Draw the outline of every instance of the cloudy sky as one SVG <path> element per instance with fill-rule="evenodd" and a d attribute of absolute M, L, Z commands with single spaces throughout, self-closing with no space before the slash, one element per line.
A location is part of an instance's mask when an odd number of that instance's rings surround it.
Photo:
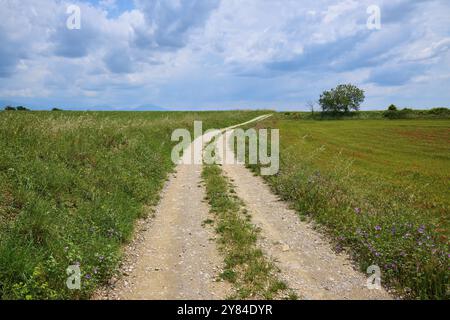
<path fill-rule="evenodd" d="M 383 109 L 390 104 L 420 108 L 450 105 L 450 0 L 444 0 L 237 0 L 100 0 L 80 1 L 39 0 L 0 0 L 0 103 L 24 104 L 35 108 L 42 107 L 84 108 L 103 107 L 126 109 L 152 105 L 179 109 L 268 107 L 287 110 L 306 109 L 307 102 L 317 100 L 321 92 L 342 83 L 354 83 L 365 89 L 367 97 L 363 109 Z M 67 7 L 73 4 L 81 8 L 81 29 L 67 29 Z M 381 30 L 369 30 L 367 7 L 377 5 L 381 10 Z"/>

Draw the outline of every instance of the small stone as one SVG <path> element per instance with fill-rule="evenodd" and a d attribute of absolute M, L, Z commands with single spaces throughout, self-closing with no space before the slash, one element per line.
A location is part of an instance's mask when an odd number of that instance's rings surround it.
<path fill-rule="evenodd" d="M 290 248 L 289 246 L 285 244 L 286 245 L 283 245 L 282 250 L 283 252 L 287 252 L 291 249 Z"/>

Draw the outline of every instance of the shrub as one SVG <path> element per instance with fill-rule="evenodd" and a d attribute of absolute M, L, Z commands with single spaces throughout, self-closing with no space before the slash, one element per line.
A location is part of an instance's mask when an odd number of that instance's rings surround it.
<path fill-rule="evenodd" d="M 398 111 L 397 107 L 393 104 L 392 104 L 388 107 L 388 111 Z"/>
<path fill-rule="evenodd" d="M 442 108 L 434 108 L 428 111 L 428 114 L 433 115 L 440 115 L 438 116 L 446 115 L 450 115 L 450 109 L 441 107 Z"/>
<path fill-rule="evenodd" d="M 11 106 L 7 106 L 3 109 L 6 111 L 14 111 L 17 109 Z"/>
<path fill-rule="evenodd" d="M 409 108 L 405 108 L 401 110 L 398 110 L 394 105 L 391 105 L 388 109 L 388 110 L 384 112 L 383 116 L 389 119 L 402 119 L 413 118 L 414 116 L 418 116 L 421 114 L 417 111 L 415 111 Z M 395 110 L 390 107 L 394 106 Z"/>

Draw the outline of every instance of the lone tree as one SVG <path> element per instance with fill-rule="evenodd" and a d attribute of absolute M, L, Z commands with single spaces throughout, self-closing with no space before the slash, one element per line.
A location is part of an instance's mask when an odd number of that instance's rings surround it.
<path fill-rule="evenodd" d="M 349 84 L 339 85 L 334 89 L 329 90 L 331 91 L 324 91 L 320 97 L 319 102 L 322 108 L 323 112 L 334 112 L 332 113 L 344 112 L 346 113 L 352 110 L 359 111 L 361 103 L 364 101 L 365 97 L 364 91 L 353 85 Z"/>

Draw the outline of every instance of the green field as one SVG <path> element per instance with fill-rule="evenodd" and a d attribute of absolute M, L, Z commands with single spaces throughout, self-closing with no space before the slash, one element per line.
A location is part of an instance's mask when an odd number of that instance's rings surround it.
<path fill-rule="evenodd" d="M 318 226 L 333 237 L 337 251 L 348 249 L 364 271 L 371 265 L 379 265 L 383 271 L 382 282 L 398 291 L 398 295 L 425 299 L 432 298 L 449 298 L 450 251 L 449 247 L 450 225 L 450 120 L 338 120 L 330 121 L 290 120 L 292 115 L 282 114 L 257 126 L 281 129 L 280 170 L 278 175 L 265 178 L 271 186 L 283 199 L 290 201 L 302 218 L 318 222 Z"/>
<path fill-rule="evenodd" d="M 94 113 L 72 112 L 0 112 L 0 299 L 65 299 L 88 298 L 97 286 L 110 278 L 120 260 L 122 244 L 130 239 L 136 219 L 150 213 L 150 207 L 156 203 L 162 186 L 173 165 L 170 158 L 173 144 L 170 140 L 173 129 L 178 128 L 192 129 L 194 120 L 204 120 L 204 128 L 220 128 L 252 119 L 262 112 L 148 113 L 128 113 L 124 112 Z M 84 276 L 82 291 L 69 291 L 66 286 L 66 267 L 76 264 L 81 264 Z"/>
<path fill-rule="evenodd" d="M 204 120 L 204 129 L 221 128 L 246 121 L 266 113 L 256 112 L 162 112 L 154 113 L 98 112 L 0 112 L 0 299 L 88 299 L 93 291 L 112 276 L 120 260 L 122 245 L 132 238 L 134 221 L 151 213 L 166 178 L 174 167 L 170 159 L 173 143 L 169 139 L 175 128 L 193 129 L 193 120 Z M 448 299 L 450 215 L 450 120 L 443 119 L 411 120 L 345 120 L 333 121 L 301 120 L 298 115 L 282 113 L 256 126 L 281 129 L 281 169 L 278 175 L 266 178 L 274 191 L 294 206 L 301 218 L 317 222 L 317 226 L 332 237 L 337 251 L 347 249 L 364 272 L 373 263 L 382 267 L 382 283 L 397 290 L 400 296 L 428 299 L 433 298 Z M 66 267 L 75 264 L 83 265 L 83 291 L 69 291 L 66 286 Z"/>

